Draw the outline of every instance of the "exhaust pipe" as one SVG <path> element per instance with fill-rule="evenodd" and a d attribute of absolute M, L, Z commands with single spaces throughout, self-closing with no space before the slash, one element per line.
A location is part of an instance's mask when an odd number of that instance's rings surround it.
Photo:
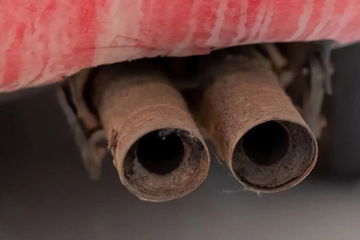
<path fill-rule="evenodd" d="M 287 189 L 302 181 L 314 167 L 317 157 L 317 143 L 313 134 L 291 102 L 289 98 L 277 82 L 277 78 L 268 65 L 261 61 L 239 56 L 229 56 L 221 62 L 208 68 L 212 72 L 207 77 L 210 82 L 204 93 L 200 102 L 200 119 L 207 135 L 214 144 L 217 154 L 225 163 L 235 177 L 244 185 L 251 190 L 265 192 L 274 192 Z"/>
<path fill-rule="evenodd" d="M 128 190 L 143 200 L 158 202 L 166 201 L 182 197 L 197 188 L 206 177 L 209 169 L 209 154 L 205 143 L 181 95 L 168 82 L 160 70 L 144 61 L 128 63 L 122 63 L 117 65 L 101 67 L 94 75 L 92 82 L 93 107 L 97 113 L 105 130 L 111 151 L 114 158 L 114 164 L 122 182 Z"/>

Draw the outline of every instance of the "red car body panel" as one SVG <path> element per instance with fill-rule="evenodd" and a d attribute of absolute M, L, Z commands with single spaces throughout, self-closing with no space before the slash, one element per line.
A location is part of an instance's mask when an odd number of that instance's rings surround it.
<path fill-rule="evenodd" d="M 57 81 L 82 69 L 103 64 L 156 56 L 182 56 L 208 53 L 214 49 L 251 43 L 268 42 L 306 41 L 324 39 L 332 39 L 345 43 L 360 40 L 360 0 L 354 0 L 75 0 L 0 0 L 0 91 L 8 91 L 28 86 L 33 86 Z"/>

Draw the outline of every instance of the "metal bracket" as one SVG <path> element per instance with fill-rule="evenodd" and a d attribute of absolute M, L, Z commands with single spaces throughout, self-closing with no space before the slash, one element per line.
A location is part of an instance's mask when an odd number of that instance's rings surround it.
<path fill-rule="evenodd" d="M 98 180 L 101 174 L 101 169 L 103 161 L 107 152 L 107 143 L 105 135 L 100 123 L 96 116 L 90 110 L 84 96 L 84 90 L 89 77 L 90 71 L 89 69 L 85 69 L 77 74 L 65 80 L 62 84 L 58 92 L 58 98 L 70 125 L 73 130 L 77 144 L 80 150 L 84 166 L 92 180 Z"/>

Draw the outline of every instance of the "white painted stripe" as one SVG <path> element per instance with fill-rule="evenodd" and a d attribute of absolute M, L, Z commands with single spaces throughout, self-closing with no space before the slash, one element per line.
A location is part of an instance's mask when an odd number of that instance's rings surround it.
<path fill-rule="evenodd" d="M 263 22 L 265 17 L 266 11 L 269 1 L 267 0 L 262 0 L 260 5 L 259 8 L 256 18 L 255 22 L 253 25 L 251 30 L 250 31 L 250 35 L 249 39 L 250 41 L 254 41 L 256 36 L 260 31 L 263 24 Z"/>
<path fill-rule="evenodd" d="M 200 8 L 202 4 L 202 1 L 207 1 L 205 0 L 193 0 L 196 2 L 195 3 L 190 11 L 190 15 L 188 25 L 188 31 L 186 36 L 184 40 L 180 43 L 178 45 L 172 52 L 173 55 L 176 55 L 180 53 L 190 45 L 192 41 L 195 30 L 196 32 L 197 24 L 197 19 L 198 19 L 196 15 L 197 12 Z"/>
<path fill-rule="evenodd" d="M 247 16 L 249 8 L 248 0 L 239 0 L 240 2 L 240 16 L 238 26 L 236 32 L 237 32 L 237 36 L 232 40 L 231 45 L 237 45 L 241 39 L 245 37 L 246 33 L 246 26 Z"/>
<path fill-rule="evenodd" d="M 216 12 L 216 20 L 215 25 L 208 40 L 207 40 L 205 45 L 210 47 L 214 47 L 218 45 L 219 45 L 220 40 L 219 38 L 220 32 L 224 23 L 225 17 L 225 12 L 227 9 L 228 0 L 219 0 L 219 5 Z"/>
<path fill-rule="evenodd" d="M 333 15 L 335 8 L 336 0 L 325 0 L 325 6 L 324 6 L 319 24 L 316 26 L 314 30 L 306 39 L 312 40 L 321 37 L 320 35 L 319 37 L 320 32 L 324 29 L 329 21 L 334 17 Z"/>
<path fill-rule="evenodd" d="M 298 27 L 296 31 L 288 40 L 289 41 L 291 41 L 298 40 L 298 39 L 305 31 L 309 23 L 309 21 L 313 12 L 314 8 L 314 0 L 307 0 L 301 16 L 298 23 Z"/>
<path fill-rule="evenodd" d="M 329 39 L 335 39 L 339 38 L 342 31 L 349 21 L 352 16 L 353 12 L 353 9 L 356 3 L 357 5 L 359 0 L 351 0 L 353 1 L 349 2 L 340 19 L 338 24 L 334 30 L 333 33 L 328 36 Z M 337 1 L 341 1 L 343 0 L 339 0 Z"/>
<path fill-rule="evenodd" d="M 270 25 L 275 11 L 275 1 L 268 1 L 267 7 L 266 10 L 266 14 L 265 19 L 262 25 L 260 32 L 258 36 L 257 41 L 260 41 L 265 40 L 267 31 L 268 31 Z"/>
<path fill-rule="evenodd" d="M 143 17 L 142 4 L 142 0 L 120 0 L 116 1 L 106 1 L 106 7 L 97 7 L 97 14 L 100 18 L 99 21 L 101 32 L 98 33 L 96 45 L 96 49 L 93 60 L 93 65 L 97 65 L 99 63 L 108 62 L 112 62 L 119 57 L 119 51 L 129 51 L 122 49 L 116 49 L 116 46 L 129 45 L 136 45 L 139 38 L 141 23 Z M 150 1 L 148 8 L 150 8 L 153 1 Z M 130 50 L 134 51 L 135 49 Z"/>

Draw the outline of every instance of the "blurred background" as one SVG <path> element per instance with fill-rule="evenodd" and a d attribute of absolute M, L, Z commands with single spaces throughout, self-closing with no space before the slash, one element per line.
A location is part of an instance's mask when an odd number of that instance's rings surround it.
<path fill-rule="evenodd" d="M 4 94 L 0 94 L 0 239 L 13 240 L 58 240 L 75 239 L 80 240 L 111 239 L 158 239 L 209 239 L 275 239 L 280 240 L 359 239 L 360 233 L 360 126 L 360 44 L 346 47 L 334 52 L 334 63 L 336 70 L 334 78 L 334 95 L 326 99 L 326 112 L 329 123 L 320 142 L 320 157 L 318 166 L 308 179 L 298 186 L 286 192 L 259 195 L 244 190 L 219 163 L 213 160 L 209 177 L 201 187 L 191 194 L 179 200 L 161 204 L 142 202 L 127 191 L 121 184 L 110 159 L 106 161 L 101 179 L 97 182 L 90 181 L 82 164 L 80 154 L 75 144 L 72 131 L 69 126 L 56 98 L 56 85 Z"/>

